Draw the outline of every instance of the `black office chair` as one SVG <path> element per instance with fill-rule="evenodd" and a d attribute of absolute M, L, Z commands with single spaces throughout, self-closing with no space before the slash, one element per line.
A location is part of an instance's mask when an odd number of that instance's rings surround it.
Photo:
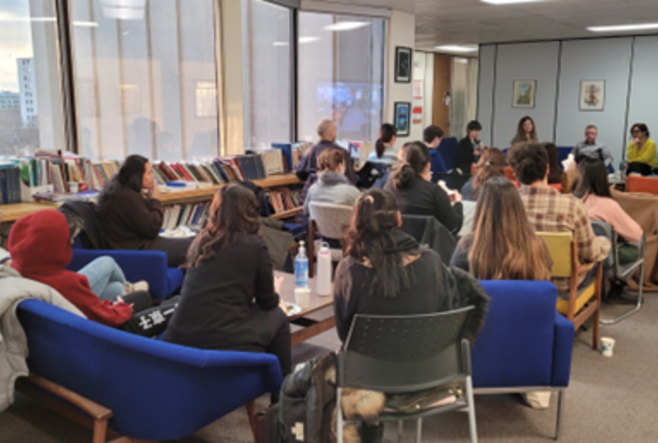
<path fill-rule="evenodd" d="M 344 349 L 337 355 L 337 443 L 343 443 L 343 426 L 346 421 L 342 414 L 341 397 L 343 387 L 366 389 L 390 394 L 413 393 L 443 386 L 463 385 L 465 394 L 457 397 L 453 403 L 406 413 L 396 412 L 385 412 L 367 422 L 399 421 L 398 441 L 402 433 L 403 419 L 417 419 L 416 442 L 421 442 L 423 417 L 461 410 L 468 411 L 471 443 L 477 443 L 477 434 L 471 375 L 470 348 L 469 341 L 463 338 L 466 325 L 474 308 L 472 306 L 452 311 L 412 316 L 387 316 L 355 315 Z"/>
<path fill-rule="evenodd" d="M 638 298 L 635 307 L 621 315 L 612 319 L 600 319 L 600 324 L 612 325 L 617 323 L 639 311 L 643 302 L 644 267 L 645 267 L 644 255 L 646 247 L 646 236 L 639 242 L 632 244 L 638 247 L 639 254 L 637 260 L 631 263 L 621 264 L 619 260 L 619 245 L 617 240 L 618 236 L 610 224 L 600 221 L 591 221 L 592 227 L 596 235 L 608 238 L 611 244 L 611 249 L 609 254 L 603 263 L 603 277 L 618 279 L 625 282 L 634 275 L 638 268 L 640 269 L 638 288 Z"/>

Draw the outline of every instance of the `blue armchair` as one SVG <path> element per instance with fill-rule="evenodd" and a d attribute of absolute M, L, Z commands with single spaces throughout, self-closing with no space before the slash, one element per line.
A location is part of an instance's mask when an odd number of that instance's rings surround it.
<path fill-rule="evenodd" d="M 574 325 L 556 311 L 557 289 L 552 283 L 544 281 L 480 281 L 491 300 L 486 322 L 472 349 L 473 383 L 476 394 L 521 393 L 531 391 L 558 391 L 558 410 L 556 424 L 556 439 L 559 438 L 564 394 L 569 382 L 574 336 Z"/>
<path fill-rule="evenodd" d="M 167 256 L 165 252 L 159 251 L 108 250 L 84 249 L 78 237 L 73 245 L 73 257 L 67 269 L 73 271 L 77 271 L 95 259 L 101 256 L 108 256 L 113 257 L 123 271 L 128 281 L 133 282 L 144 280 L 149 283 L 149 291 L 153 298 L 165 299 L 181 287 L 184 275 L 183 270 L 176 268 L 167 268 Z"/>
<path fill-rule="evenodd" d="M 34 379 L 56 384 L 111 412 L 103 416 L 112 416 L 107 423 L 112 430 L 133 439 L 156 440 L 178 439 L 190 435 L 224 415 L 266 393 L 277 391 L 283 382 L 277 357 L 258 353 L 200 350 L 149 339 L 108 327 L 74 315 L 61 309 L 37 300 L 26 300 L 19 305 L 18 314 L 28 339 L 29 353 L 28 366 Z M 94 441 L 104 441 L 105 428 L 98 434 L 95 427 Z"/>

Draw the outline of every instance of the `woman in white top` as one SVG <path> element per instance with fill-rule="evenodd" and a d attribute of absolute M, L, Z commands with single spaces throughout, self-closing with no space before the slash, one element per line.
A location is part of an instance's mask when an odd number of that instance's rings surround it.
<path fill-rule="evenodd" d="M 395 148 L 397 129 L 391 124 L 386 123 L 381 126 L 379 134 L 380 136 L 375 145 L 375 149 L 370 154 L 368 158 L 369 162 L 391 165 L 398 163 L 398 149 Z"/>

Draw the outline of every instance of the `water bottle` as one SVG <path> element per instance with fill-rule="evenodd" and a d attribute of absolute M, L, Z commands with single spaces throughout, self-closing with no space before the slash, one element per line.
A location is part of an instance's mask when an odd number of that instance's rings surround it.
<path fill-rule="evenodd" d="M 294 265 L 295 273 L 295 287 L 308 287 L 308 268 L 309 264 L 304 244 L 304 241 L 300 241 L 299 251 L 295 259 Z"/>
<path fill-rule="evenodd" d="M 316 294 L 320 296 L 330 295 L 332 291 L 331 283 L 332 265 L 331 251 L 327 243 L 322 243 L 317 255 L 317 267 L 316 290 Z"/>

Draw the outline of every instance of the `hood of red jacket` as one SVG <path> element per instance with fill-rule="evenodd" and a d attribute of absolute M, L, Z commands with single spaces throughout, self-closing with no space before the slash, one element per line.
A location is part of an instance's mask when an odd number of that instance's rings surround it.
<path fill-rule="evenodd" d="M 21 218 L 15 222 L 10 231 L 8 242 L 9 251 L 12 259 L 12 265 L 22 276 L 39 280 L 33 277 L 57 274 L 65 270 L 72 258 L 72 252 L 69 229 L 66 218 L 61 212 L 54 210 L 42 210 Z"/>

